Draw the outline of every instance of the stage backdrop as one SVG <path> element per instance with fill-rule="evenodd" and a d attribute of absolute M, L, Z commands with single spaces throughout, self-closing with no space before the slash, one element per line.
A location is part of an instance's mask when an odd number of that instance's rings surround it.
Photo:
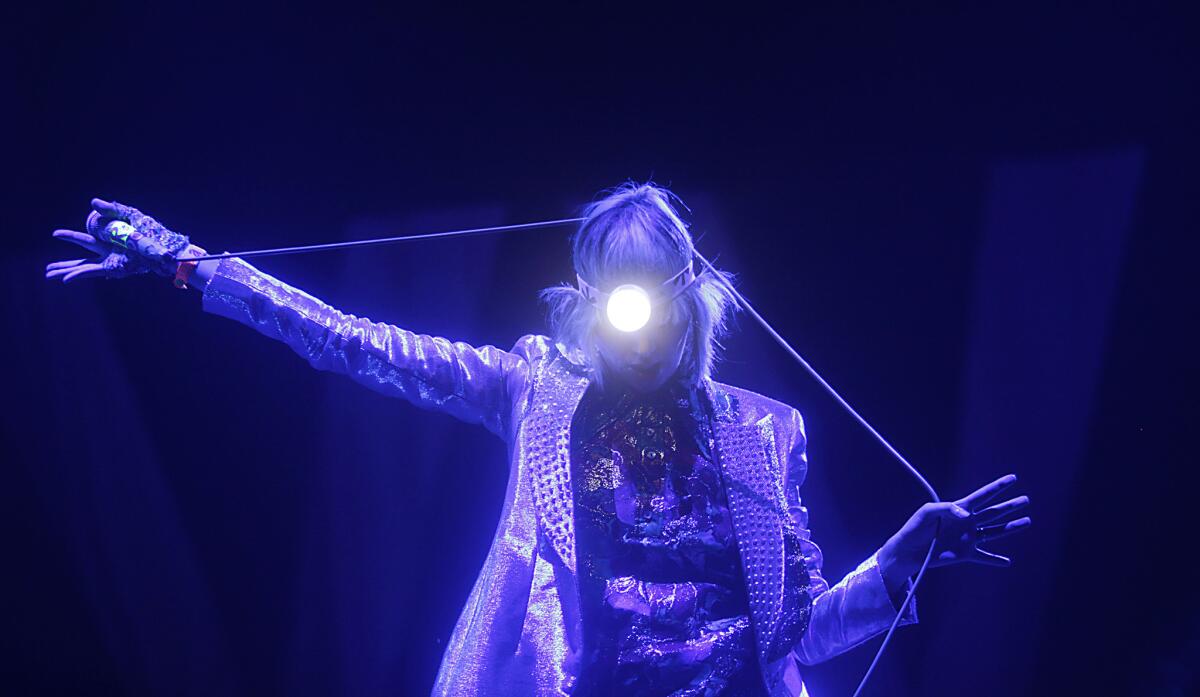
<path fill-rule="evenodd" d="M 868 695 L 1184 693 L 1198 684 L 1200 624 L 1192 550 L 1194 459 L 1182 450 L 1195 416 L 1194 302 L 1197 45 L 1180 16 L 1060 8 L 909 13 L 820 10 L 787 17 L 740 10 L 717 18 L 628 7 L 538 15 L 413 17 L 407 10 L 179 9 L 122 4 L 86 15 L 63 9 L 21 9 L 8 90 L 19 106 L 9 130 L 2 288 L 4 339 L 2 656 L 4 694 L 343 695 L 425 694 L 493 535 L 506 482 L 504 444 L 484 431 L 373 393 L 230 321 L 202 313 L 199 296 L 152 277 L 62 285 L 42 280 L 45 263 L 82 256 L 50 231 L 81 226 L 93 195 L 135 205 L 214 252 L 573 216 L 599 191 L 630 178 L 672 186 L 687 204 L 701 250 L 730 272 L 766 316 L 949 497 L 1011 470 L 1032 499 L 1033 531 L 993 545 L 1016 560 L 1011 569 L 960 567 L 931 571 L 917 599 L 921 624 L 900 631 Z M 537 290 L 573 278 L 565 229 L 261 261 L 258 267 L 348 312 L 459 340 L 508 348 L 523 334 L 546 331 Z M 717 378 L 792 403 L 807 417 L 811 471 L 803 492 L 833 581 L 873 552 L 922 501 L 920 488 L 745 316 L 736 321 Z M 849 695 L 873 654 L 875 643 L 804 672 L 813 695 Z"/>

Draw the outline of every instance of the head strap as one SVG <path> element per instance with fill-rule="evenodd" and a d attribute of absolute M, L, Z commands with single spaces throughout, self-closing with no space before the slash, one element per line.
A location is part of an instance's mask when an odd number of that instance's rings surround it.
<path fill-rule="evenodd" d="M 698 276 L 694 272 L 693 262 L 690 260 L 679 272 L 656 287 L 647 291 L 651 298 L 652 305 L 659 305 L 671 302 L 694 284 Z M 603 304 L 611 293 L 602 291 L 590 284 L 577 273 L 576 277 L 579 290 L 588 302 L 596 306 Z"/>

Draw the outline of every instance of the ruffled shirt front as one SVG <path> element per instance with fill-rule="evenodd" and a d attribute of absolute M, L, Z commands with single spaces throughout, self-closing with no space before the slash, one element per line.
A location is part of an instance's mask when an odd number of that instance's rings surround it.
<path fill-rule="evenodd" d="M 720 470 L 715 461 L 708 421 L 696 392 L 672 385 L 649 395 L 603 394 L 594 386 L 583 396 L 572 427 L 572 479 L 574 483 L 584 644 L 583 672 L 573 695 L 670 696 L 746 696 L 763 694 L 742 570 Z"/>

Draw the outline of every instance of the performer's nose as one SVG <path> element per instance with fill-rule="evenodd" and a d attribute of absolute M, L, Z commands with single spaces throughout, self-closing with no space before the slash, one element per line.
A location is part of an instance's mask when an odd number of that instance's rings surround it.
<path fill-rule="evenodd" d="M 633 352 L 636 360 L 640 363 L 646 363 L 653 356 L 655 347 L 651 337 L 649 336 L 650 332 L 638 332 L 634 339 Z"/>

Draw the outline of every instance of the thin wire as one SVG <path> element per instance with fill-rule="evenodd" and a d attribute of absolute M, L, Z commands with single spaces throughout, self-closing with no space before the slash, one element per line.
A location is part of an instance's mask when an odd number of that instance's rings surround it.
<path fill-rule="evenodd" d="M 261 257 L 322 251 L 346 248 L 371 246 L 410 241 L 461 236 L 479 235 L 520 230 L 545 228 L 582 222 L 583 218 L 566 218 L 561 219 L 528 223 L 467 229 L 423 234 L 319 244 L 256 250 L 234 253 L 230 252 L 187 258 L 186 261 L 197 261 L 224 259 L 236 257 L 240 258 Z"/>
<path fill-rule="evenodd" d="M 695 251 L 696 256 L 712 274 L 735 298 L 738 302 L 772 337 L 782 347 L 849 413 L 890 453 L 898 460 L 927 491 L 933 502 L 942 501 L 935 489 L 916 468 L 912 465 L 831 386 L 757 311 L 741 293 L 699 252 Z M 925 558 L 880 647 L 852 697 L 859 697 L 879 661 L 925 573 L 931 560 L 940 527 L 939 521 Z"/>
<path fill-rule="evenodd" d="M 888 450 L 918 481 L 928 493 L 934 502 L 939 502 L 940 498 L 930 483 L 873 427 L 852 407 L 840 395 L 758 312 L 754 308 L 749 302 L 723 275 L 718 272 L 706 258 L 697 251 L 696 255 L 712 273 L 734 296 L 742 306 L 773 338 L 784 349 L 848 412 Z"/>
<path fill-rule="evenodd" d="M 926 555 L 909 591 L 906 595 L 902 603 L 870 665 L 861 680 L 852 697 L 859 697 L 867 682 L 878 664 L 900 621 L 928 567 L 937 541 L 937 536 L 940 532 L 941 522 L 939 518 L 936 522 L 934 540 L 930 544 Z"/>

